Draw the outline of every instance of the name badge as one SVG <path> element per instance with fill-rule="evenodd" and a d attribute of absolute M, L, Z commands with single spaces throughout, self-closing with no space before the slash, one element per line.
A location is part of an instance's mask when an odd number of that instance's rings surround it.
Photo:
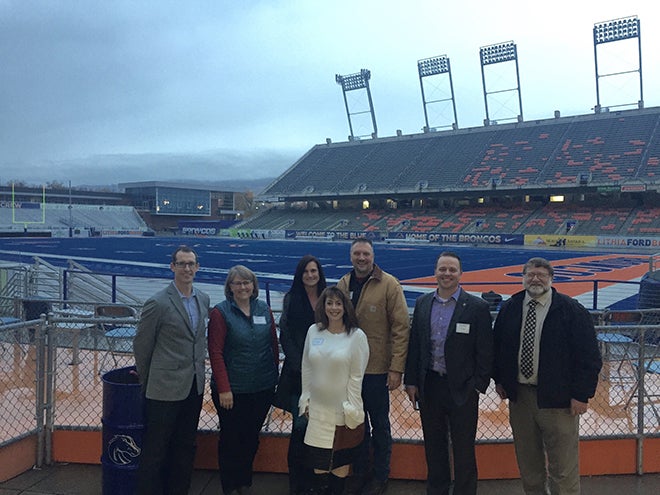
<path fill-rule="evenodd" d="M 470 324 L 464 323 L 457 323 L 456 328 L 456 333 L 465 334 L 469 334 L 470 332 Z"/>
<path fill-rule="evenodd" d="M 312 343 L 313 346 L 318 346 L 323 344 L 324 340 L 324 338 L 316 337 L 318 338 L 313 338 L 311 343 Z"/>
<path fill-rule="evenodd" d="M 255 316 L 254 319 L 254 324 L 266 324 L 266 320 L 265 316 Z"/>

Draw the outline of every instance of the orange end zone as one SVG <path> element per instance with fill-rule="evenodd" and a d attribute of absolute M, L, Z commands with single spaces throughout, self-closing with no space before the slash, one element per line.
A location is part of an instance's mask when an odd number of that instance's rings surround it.
<path fill-rule="evenodd" d="M 612 254 L 607 255 L 578 257 L 552 261 L 551 264 L 556 271 L 554 286 L 560 291 L 573 297 L 593 291 L 593 281 L 599 279 L 611 280 L 613 282 L 599 282 L 599 289 L 613 285 L 620 281 L 628 281 L 636 279 L 644 275 L 648 270 L 648 256 Z M 460 280 L 464 283 L 471 283 L 466 288 L 472 292 L 487 292 L 492 290 L 501 294 L 510 295 L 522 290 L 522 281 L 519 275 L 521 271 L 521 265 L 508 265 L 510 266 L 464 272 Z M 407 279 L 401 283 L 428 284 L 430 289 L 436 286 L 435 276 Z M 471 285 L 486 280 L 499 283 L 516 282 L 516 284 L 506 285 L 479 284 Z M 616 266 L 616 261 L 624 258 L 628 260 L 639 260 L 639 263 L 622 263 L 620 268 Z M 607 261 L 612 261 L 613 266 L 607 267 Z M 598 265 L 602 265 L 596 271 L 592 268 Z M 571 283 L 562 283 L 563 279 Z"/>

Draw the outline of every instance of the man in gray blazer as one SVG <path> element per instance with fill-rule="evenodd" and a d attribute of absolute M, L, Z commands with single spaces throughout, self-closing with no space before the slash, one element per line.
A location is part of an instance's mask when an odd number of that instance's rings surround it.
<path fill-rule="evenodd" d="M 442 252 L 436 261 L 435 274 L 438 289 L 417 298 L 412 321 L 404 380 L 410 400 L 419 404 L 428 472 L 427 491 L 428 495 L 449 495 L 451 480 L 448 439 L 451 434 L 454 464 L 454 495 L 477 495 L 477 469 L 474 446 L 478 416 L 479 393 L 484 393 L 489 385 L 493 363 L 493 335 L 488 302 L 467 293 L 459 286 L 462 270 L 461 259 L 454 252 Z"/>
<path fill-rule="evenodd" d="M 193 281 L 199 266 L 196 253 L 188 246 L 180 246 L 172 255 L 170 267 L 174 275 L 174 281 L 145 302 L 133 345 L 137 371 L 145 398 L 145 431 L 137 475 L 137 493 L 141 495 L 152 494 L 184 495 L 188 493 L 194 461 L 196 436 L 203 396 L 205 379 L 206 325 L 209 307 L 209 296 L 193 287 Z"/>

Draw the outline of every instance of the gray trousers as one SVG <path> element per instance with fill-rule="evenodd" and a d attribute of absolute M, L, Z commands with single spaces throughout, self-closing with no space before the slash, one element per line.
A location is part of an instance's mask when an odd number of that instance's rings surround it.
<path fill-rule="evenodd" d="M 510 415 L 510 422 L 513 432 L 516 455 L 524 490 L 527 495 L 580 495 L 579 456 L 579 417 L 571 415 L 569 408 L 538 409 L 536 387 L 521 384 L 518 389 L 518 401 L 509 401 Z"/>

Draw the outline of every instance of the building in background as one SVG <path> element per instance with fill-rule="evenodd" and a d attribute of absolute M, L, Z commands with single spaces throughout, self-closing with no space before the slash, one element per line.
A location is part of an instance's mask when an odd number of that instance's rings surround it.
<path fill-rule="evenodd" d="M 167 231 L 178 233 L 201 234 L 213 228 L 226 228 L 242 220 L 251 209 L 252 201 L 252 193 L 228 191 L 224 188 L 205 185 L 152 181 L 119 184 L 120 189 L 124 191 L 126 197 L 150 227 L 158 232 Z M 199 223 L 198 230 L 183 232 L 183 227 L 195 229 L 195 223 Z"/>

